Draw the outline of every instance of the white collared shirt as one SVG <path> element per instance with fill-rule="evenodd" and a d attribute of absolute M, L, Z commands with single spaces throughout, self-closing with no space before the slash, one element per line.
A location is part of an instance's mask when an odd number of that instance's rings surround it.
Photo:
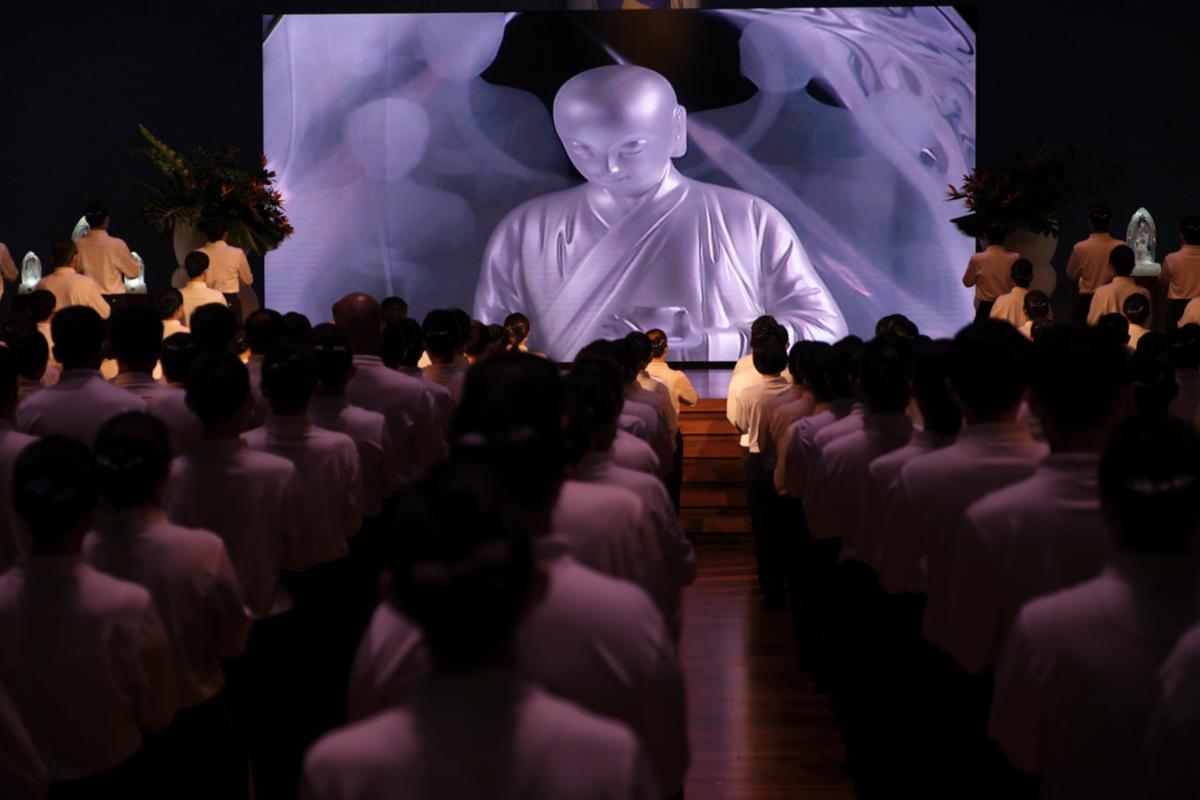
<path fill-rule="evenodd" d="M 223 541 L 236 573 L 247 611 L 254 619 L 279 615 L 292 607 L 291 599 L 280 582 L 280 572 L 292 559 L 304 532 L 298 517 L 301 508 L 300 487 L 295 467 L 287 459 L 251 449 L 240 439 L 202 440 L 192 452 L 174 459 L 167 490 L 166 510 L 169 519 L 176 524 L 214 531 Z"/>
<path fill-rule="evenodd" d="M 1194 298 L 1200 295 L 1200 245 L 1190 245 L 1184 244 L 1180 249 L 1167 255 L 1162 262 L 1162 279 L 1168 283 L 1168 299 L 1173 300 Z"/>
<path fill-rule="evenodd" d="M 966 426 L 953 444 L 912 459 L 903 468 L 896 482 L 888 513 L 891 523 L 885 532 L 881 570 L 891 591 L 923 591 L 928 584 L 949 579 L 954 543 L 967 507 L 986 494 L 1029 477 L 1049 451 L 1045 445 L 1035 441 L 1026 427 L 1015 422 Z"/>
<path fill-rule="evenodd" d="M 47 771 L 7 691 L 0 684 L 0 796 L 13 800 L 40 800 L 45 797 L 47 788 Z"/>
<path fill-rule="evenodd" d="M 1024 300 L 1030 289 L 1018 286 L 1014 286 L 1009 292 L 997 298 L 990 313 L 990 319 L 1001 319 L 1008 322 L 1015 327 L 1020 328 L 1028 319 L 1024 310 Z"/>
<path fill-rule="evenodd" d="M 621 466 L 656 476 L 661 475 L 660 463 L 652 448 L 644 440 L 625 430 L 618 428 L 612 449 L 614 461 Z"/>
<path fill-rule="evenodd" d="M 1159 673 L 1160 695 L 1147 747 L 1152 762 L 1149 797 L 1159 800 L 1182 800 L 1200 784 L 1200 761 L 1195 756 L 1200 750 L 1200 626 L 1194 626 L 1180 637 Z"/>
<path fill-rule="evenodd" d="M 1182 315 L 1177 324 L 1180 327 L 1190 324 L 1200 324 L 1200 297 L 1191 299 L 1185 307 Z"/>
<path fill-rule="evenodd" d="M 125 294 L 124 280 L 138 277 L 141 269 L 125 242 L 118 238 L 110 236 L 105 229 L 92 228 L 89 233 L 76 241 L 79 260 L 79 271 L 94 280 L 103 294 Z"/>
<path fill-rule="evenodd" d="M 419 479 L 428 468 L 446 455 L 446 445 L 442 433 L 444 429 L 433 395 L 417 380 L 387 367 L 378 356 L 360 355 L 352 357 L 357 370 L 346 387 L 346 399 L 352 404 L 383 414 L 387 421 L 401 470 L 400 479 L 406 483 Z"/>
<path fill-rule="evenodd" d="M 685 373 L 672 367 L 664 361 L 654 360 L 648 366 L 646 371 L 655 379 L 661 382 L 668 388 L 676 415 L 679 413 L 680 403 L 688 405 L 696 405 L 699 399 L 696 391 Z"/>
<path fill-rule="evenodd" d="M 841 418 L 817 431 L 813 437 L 813 442 L 816 448 L 812 455 L 815 464 L 815 459 L 819 458 L 820 450 L 835 440 L 851 433 L 861 431 L 864 426 L 864 407 L 859 401 L 851 401 L 850 410 Z M 809 464 L 811 469 L 814 464 Z"/>
<path fill-rule="evenodd" d="M 653 411 L 658 425 L 662 430 L 662 435 L 670 446 L 670 452 L 674 453 L 675 443 L 675 435 L 677 428 L 677 419 L 672 424 L 672 416 L 668 394 L 662 384 L 653 383 L 663 391 L 647 391 L 636 381 L 624 385 L 624 397 L 627 401 L 640 404 L 647 407 Z"/>
<path fill-rule="evenodd" d="M 977 673 L 992 665 L 1021 606 L 1034 598 L 1086 581 L 1097 574 L 1113 550 L 1100 507 L 1099 458 L 1093 454 L 1050 454 L 1029 478 L 987 495 L 968 508 L 957 543 L 953 580 L 937 591 L 932 585 L 927 603 L 935 608 L 932 617 L 945 620 L 934 643 L 956 659 L 966 672 Z"/>
<path fill-rule="evenodd" d="M 424 378 L 445 388 L 450 394 L 456 406 L 461 401 L 466 375 L 470 365 L 456 362 L 448 364 L 431 364 L 423 368 L 422 373 Z"/>
<path fill-rule="evenodd" d="M 245 614 L 236 576 L 222 540 L 211 532 L 172 525 L 161 510 L 141 508 L 102 514 L 95 529 L 84 541 L 84 556 L 92 566 L 117 578 L 144 586 L 153 598 L 173 653 L 176 679 L 176 709 L 187 709 L 214 697 L 225 683 L 221 660 L 236 658 L 244 651 L 251 621 Z"/>
<path fill-rule="evenodd" d="M 21 556 L 29 552 L 29 536 L 23 522 L 16 513 L 11 497 L 13 469 L 18 456 L 30 444 L 36 441 L 35 437 L 16 431 L 9 420 L 0 418 L 0 485 L 5 493 L 4 502 L 0 502 L 0 573 L 9 568 Z"/>
<path fill-rule="evenodd" d="M 774 485 L 778 493 L 800 499 L 804 497 L 804 489 L 814 452 L 818 452 L 814 440 L 819 431 L 845 417 L 852 410 L 853 400 L 841 399 L 829 404 L 824 404 L 814 409 L 814 413 L 800 419 L 788 427 L 780 446 L 774 476 Z"/>
<path fill-rule="evenodd" d="M 192 315 L 197 308 L 210 304 L 217 304 L 223 306 L 228 306 L 227 300 L 220 292 L 208 287 L 202 279 L 190 280 L 179 290 L 183 298 L 181 323 L 190 328 Z"/>
<path fill-rule="evenodd" d="M 964 287 L 975 287 L 975 301 L 980 302 L 993 301 L 1010 290 L 1014 285 L 1011 276 L 1012 265 L 1021 258 L 1019 253 L 1007 250 L 999 245 L 990 245 L 983 251 L 972 255 L 962 280 Z"/>
<path fill-rule="evenodd" d="M 1107 232 L 1093 232 L 1088 238 L 1075 244 L 1070 255 L 1066 269 L 1066 275 L 1071 280 L 1078 280 L 1079 294 L 1092 294 L 1101 286 L 1113 280 L 1114 273 L 1109 260 L 1113 249 L 1124 242 L 1113 237 Z"/>
<path fill-rule="evenodd" d="M 753 453 L 760 453 L 759 437 L 765 404 L 769 398 L 785 393 L 790 389 L 791 385 L 782 375 L 768 376 L 756 372 L 757 381 L 746 378 L 746 384 L 739 392 L 736 401 L 730 400 L 728 414 L 735 428 L 740 432 L 739 445 Z"/>
<path fill-rule="evenodd" d="M 1144 796 L 1150 758 L 1145 744 L 1160 693 L 1158 673 L 1179 636 L 1200 618 L 1200 576 L 1194 559 L 1121 554 L 1090 581 L 1031 601 L 1020 610 L 998 664 L 989 731 L 1009 760 L 1024 772 L 1041 777 L 1041 797 L 1101 800 Z"/>
<path fill-rule="evenodd" d="M 592 800 L 596 798 L 657 798 L 658 794 L 645 755 L 631 731 L 623 725 L 585 711 L 508 672 L 484 671 L 423 680 L 407 703 L 325 735 L 312 746 L 305 759 L 302 795 L 317 800 L 384 800 L 400 793 L 413 800 L 444 798 L 522 797 L 531 800 Z"/>
<path fill-rule="evenodd" d="M 186 327 L 180 319 L 163 320 L 163 339 L 164 341 L 171 336 L 178 333 L 190 333 L 190 329 Z"/>
<path fill-rule="evenodd" d="M 240 248 L 229 245 L 225 240 L 208 243 L 199 249 L 209 257 L 209 265 L 206 275 L 206 282 L 208 287 L 222 294 L 239 294 L 241 284 L 252 286 L 253 278 L 245 252 Z"/>
<path fill-rule="evenodd" d="M 414 367 L 401 367 L 396 368 L 398 372 L 418 380 L 433 396 L 439 417 L 443 425 L 443 436 L 446 442 L 450 442 L 452 421 L 457 408 L 457 403 L 451 391 L 441 384 L 427 378 L 422 369 Z"/>
<path fill-rule="evenodd" d="M 57 384 L 31 395 L 19 405 L 16 416 L 17 429 L 38 436 L 63 435 L 93 447 L 98 430 L 111 418 L 128 411 L 146 411 L 146 403 L 137 395 L 112 385 L 103 379 L 98 370 L 70 369 L 63 372 Z"/>
<path fill-rule="evenodd" d="M 1133 294 L 1142 294 L 1149 302 L 1152 299 L 1148 290 L 1138 285 L 1132 277 L 1116 276 L 1111 282 L 1100 287 L 1094 293 L 1088 315 L 1088 324 L 1094 326 L 1104 314 L 1112 313 L 1123 314 L 1124 301 Z"/>
<path fill-rule="evenodd" d="M 518 661 L 523 673 L 553 693 L 592 711 L 628 724 L 642 742 L 666 797 L 681 789 L 689 759 L 683 675 L 660 613 L 645 592 L 637 587 L 584 566 L 566 552 L 567 545 L 554 537 L 536 542 L 549 581 L 544 599 L 530 610 L 518 633 Z M 418 628 L 385 602 L 378 607 L 356 655 L 350 685 L 350 719 L 362 718 L 403 701 L 429 666 Z"/>
<path fill-rule="evenodd" d="M 89 277 L 78 273 L 71 266 L 57 267 L 48 275 L 42 278 L 37 285 L 36 289 L 50 291 L 56 298 L 56 312 L 71 306 L 90 307 L 98 313 L 102 319 L 108 319 L 112 309 L 95 281 Z"/>
<path fill-rule="evenodd" d="M 654 450 L 664 475 L 671 470 L 673 463 L 675 441 L 668 435 L 665 423 L 661 419 L 656 408 L 636 400 L 630 399 L 627 392 L 618 422 L 619 427 L 644 439 Z M 630 424 L 631 418 L 641 422 L 640 426 Z"/>
<path fill-rule="evenodd" d="M 782 412 L 786 408 L 789 415 L 808 396 L 809 406 L 811 410 L 811 394 L 802 386 L 797 386 L 793 383 L 786 391 L 767 397 L 764 403 L 760 419 L 757 439 L 764 469 L 773 472 L 778 456 L 778 448 L 775 431 Z M 804 414 L 801 414 L 788 421 L 778 433 L 782 434 L 790 424 Z"/>
<path fill-rule="evenodd" d="M 295 550 L 285 562 L 287 569 L 297 571 L 348 556 L 349 540 L 361 527 L 365 505 L 363 480 L 357 448 L 353 439 L 345 434 L 315 426 L 307 415 L 283 416 L 271 414 L 261 427 L 244 434 L 243 438 L 250 448 L 285 458 L 295 466 L 300 489 L 298 498 L 302 541 L 297 541 Z"/>
<path fill-rule="evenodd" d="M 636 384 L 647 393 L 646 399 L 649 400 L 649 394 L 658 397 L 658 407 L 666 421 L 669 434 L 673 440 L 678 430 L 678 402 L 673 393 L 664 383 L 653 376 L 647 371 L 642 370 L 636 378 Z"/>
<path fill-rule="evenodd" d="M 353 440 L 358 452 L 364 487 L 364 515 L 369 516 L 381 512 L 383 500 L 393 495 L 398 488 L 399 467 L 386 421 L 382 414 L 349 404 L 344 397 L 312 397 L 309 408 L 309 418 L 320 428 L 345 434 Z"/>
<path fill-rule="evenodd" d="M 178 455 L 188 452 L 198 443 L 202 434 L 202 426 L 199 420 L 186 404 L 186 394 L 183 389 L 172 387 L 155 380 L 151 373 L 120 373 L 112 380 L 112 384 L 141 398 L 146 405 L 146 411 L 160 420 L 167 427 L 173 452 Z"/>
<path fill-rule="evenodd" d="M 166 635 L 150 594 L 142 587 L 102 574 L 76 555 L 23 559 L 0 578 L 0 682 L 8 689 L 53 782 L 90 776 L 115 768 L 142 748 L 142 729 L 163 730 L 174 715 L 176 694 L 173 662 Z"/>

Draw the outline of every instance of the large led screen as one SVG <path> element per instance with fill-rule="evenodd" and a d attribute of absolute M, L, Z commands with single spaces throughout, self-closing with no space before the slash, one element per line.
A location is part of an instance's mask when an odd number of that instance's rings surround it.
<path fill-rule="evenodd" d="M 264 140 L 297 233 L 266 259 L 267 304 L 328 320 L 332 301 L 352 290 L 405 297 L 414 317 L 436 307 L 461 307 L 488 323 L 520 310 L 533 321 L 531 347 L 565 361 L 590 340 L 659 327 L 670 335 L 673 359 L 722 362 L 746 353 L 748 324 L 758 315 L 773 314 L 797 340 L 871 334 L 879 317 L 902 312 L 932 336 L 949 334 L 971 317 L 971 297 L 958 280 L 975 246 L 947 222 L 962 211 L 945 200 L 946 188 L 972 167 L 975 153 L 975 36 L 951 8 L 882 8 L 283 16 L 264 41 Z"/>

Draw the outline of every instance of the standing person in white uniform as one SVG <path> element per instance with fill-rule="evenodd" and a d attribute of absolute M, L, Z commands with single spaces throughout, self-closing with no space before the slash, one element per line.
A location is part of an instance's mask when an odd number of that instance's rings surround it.
<path fill-rule="evenodd" d="M 146 403 L 136 395 L 108 383 L 99 372 L 104 325 L 99 315 L 90 308 L 70 307 L 57 312 L 52 323 L 52 332 L 55 343 L 55 356 L 62 366 L 63 371 L 58 383 L 31 396 L 18 407 L 16 424 L 20 430 L 37 436 L 64 435 L 90 446 L 94 441 L 96 433 L 107 420 L 124 411 L 145 410 Z"/>
<path fill-rule="evenodd" d="M 789 350 L 787 371 L 792 385 L 785 391 L 768 398 L 764 404 L 757 437 L 764 469 L 773 476 L 778 457 L 778 447 L 776 440 L 792 422 L 810 413 L 813 404 L 811 392 L 804 383 L 803 365 L 807 355 L 816 344 L 815 342 L 798 342 Z"/>
<path fill-rule="evenodd" d="M 971 256 L 962 280 L 964 287 L 974 287 L 974 294 L 976 309 L 976 322 L 988 319 L 993 305 L 997 298 L 1009 292 L 1013 286 L 1011 274 L 1012 264 L 1021 257 L 1018 253 L 1006 250 L 1003 245 L 1008 232 L 1006 226 L 993 224 L 988 226 L 985 236 L 987 244 L 986 249 Z"/>
<path fill-rule="evenodd" d="M 35 288 L 51 292 L 55 297 L 57 311 L 72 306 L 84 306 L 92 309 L 103 319 L 107 319 L 111 311 L 110 305 L 103 295 L 95 280 L 78 272 L 79 254 L 75 243 L 70 240 L 57 240 L 52 245 L 51 258 L 54 269 L 51 273 L 40 280 Z"/>
<path fill-rule="evenodd" d="M 667 421 L 668 433 L 673 445 L 673 458 L 671 468 L 664 480 L 673 503 L 677 510 L 679 506 L 682 488 L 683 456 L 683 438 L 680 430 L 678 402 L 671 389 L 651 375 L 648 369 L 653 359 L 653 346 L 647 335 L 638 331 L 633 331 L 625 336 L 625 342 L 638 362 L 637 385 L 646 392 L 647 400 L 652 394 L 658 397 L 658 407 Z"/>
<path fill-rule="evenodd" d="M 108 206 L 103 201 L 93 200 L 87 206 L 84 216 L 90 229 L 88 233 L 76 241 L 79 254 L 78 271 L 95 281 L 101 293 L 107 295 L 125 294 L 125 280 L 137 278 L 142 270 L 124 241 L 108 234 L 110 218 Z"/>
<path fill-rule="evenodd" d="M 726 393 L 726 415 L 731 424 L 736 425 L 734 419 L 740 413 L 737 408 L 742 389 L 756 382 L 758 373 L 753 366 L 753 342 L 764 336 L 776 337 L 786 353 L 789 345 L 787 330 L 770 316 L 759 317 L 752 325 L 749 334 L 749 345 L 750 351 L 736 362 Z"/>
<path fill-rule="evenodd" d="M 429 356 L 431 363 L 423 369 L 424 377 L 446 388 L 451 394 L 456 404 L 461 400 L 462 390 L 468 364 L 460 362 L 457 358 L 463 343 L 460 337 L 459 326 L 452 313 L 444 309 L 434 309 L 426 315 L 422 324 L 422 332 L 426 352 Z"/>
<path fill-rule="evenodd" d="M 1116 275 L 1111 282 L 1101 287 L 1094 293 L 1087 320 L 1089 325 L 1097 325 L 1101 317 L 1107 314 L 1123 314 L 1124 303 L 1128 297 L 1134 294 L 1141 294 L 1150 302 L 1150 294 L 1148 290 L 1138 285 L 1132 275 L 1135 264 L 1135 257 L 1133 251 L 1125 245 L 1119 245 L 1111 251 L 1109 260 Z"/>
<path fill-rule="evenodd" d="M 250 628 L 233 568 L 222 540 L 210 531 L 180 527 L 169 523 L 161 505 L 172 460 L 167 429 L 154 417 L 132 411 L 110 420 L 97 434 L 96 449 L 100 492 L 105 502 L 94 529 L 84 540 L 83 553 L 90 565 L 117 578 L 139 584 L 150 592 L 163 622 L 175 664 L 177 717 L 155 752 L 163 772 L 170 774 L 181 797 L 235 797 L 244 793 L 248 778 L 244 756 L 236 745 L 222 693 L 225 681 L 222 661 L 239 657 L 245 648 Z"/>
<path fill-rule="evenodd" d="M 0 485 L 6 493 L 11 484 L 14 465 L 19 454 L 37 438 L 18 432 L 15 428 L 15 416 L 18 402 L 17 381 L 18 356 L 4 346 L 0 351 Z M 0 504 L 0 574 L 8 569 L 20 557 L 29 553 L 28 533 L 24 529 L 12 504 L 7 501 Z"/>
<path fill-rule="evenodd" d="M 31 554 L 0 577 L 0 681 L 8 690 L 48 772 L 50 782 L 66 796 L 88 797 L 153 796 L 150 765 L 136 757 L 143 746 L 143 730 L 163 731 L 173 719 L 178 695 L 170 647 L 151 594 L 140 586 L 105 575 L 84 562 L 79 551 L 98 507 L 96 462 L 88 447 L 64 437 L 49 437 L 27 447 L 15 463 L 11 500 L 30 533 Z"/>
<path fill-rule="evenodd" d="M 211 216 L 198 221 L 197 229 L 207 238 L 207 243 L 199 250 L 209 258 L 209 266 L 206 278 L 207 286 L 222 294 L 228 305 L 233 310 L 239 326 L 244 318 L 240 296 L 241 286 L 252 286 L 253 278 L 245 252 L 240 248 L 228 244 L 228 222 L 221 217 Z"/>
<path fill-rule="evenodd" d="M 1147 746 L 1150 756 L 1150 776 L 1149 797 L 1155 800 L 1184 800 L 1193 794 L 1196 786 L 1200 784 L 1200 764 L 1194 756 L 1200 749 L 1200 626 L 1194 626 L 1180 637 L 1159 673 L 1160 694 Z"/>
<path fill-rule="evenodd" d="M 1022 258 L 1012 263 L 1011 278 L 1014 285 L 1009 292 L 997 298 L 989 314 L 990 318 L 1005 320 L 1017 328 L 1021 328 L 1028 320 L 1024 310 L 1025 299 L 1029 292 L 1029 288 L 1033 279 L 1033 265 L 1029 260 Z"/>
<path fill-rule="evenodd" d="M 680 412 L 681 404 L 691 406 L 697 405 L 699 399 L 695 389 L 685 373 L 670 366 L 666 360 L 670 353 L 667 335 L 661 329 L 652 329 L 646 332 L 652 347 L 652 359 L 646 371 L 655 379 L 667 386 L 676 414 Z"/>
<path fill-rule="evenodd" d="M 411 798 L 522 796 L 534 800 L 658 797 L 657 787 L 644 751 L 629 728 L 553 697 L 517 670 L 516 638 L 522 620 L 537 604 L 546 587 L 519 511 L 502 499 L 502 490 L 481 465 L 452 461 L 434 468 L 408 515 L 401 557 L 396 560 L 389 591 L 392 600 L 422 631 L 430 652 L 433 671 L 404 704 L 323 737 L 310 751 L 305 762 L 305 796 L 320 800 L 363 800 L 392 797 L 400 789 Z"/>
<path fill-rule="evenodd" d="M 1093 295 L 1098 288 L 1112 281 L 1114 274 L 1109 259 L 1112 249 L 1124 243 L 1110 234 L 1112 211 L 1106 204 L 1098 204 L 1089 209 L 1089 220 L 1092 231 L 1088 238 L 1074 245 L 1066 267 L 1067 279 L 1078 282 L 1078 291 L 1075 304 L 1074 321 L 1079 324 L 1088 319 Z"/>
<path fill-rule="evenodd" d="M 47 771 L 6 690 L 0 684 L 0 795 L 11 800 L 41 800 L 47 795 Z"/>
<path fill-rule="evenodd" d="M 1194 429 L 1169 418 L 1155 421 L 1131 419 L 1117 427 L 1100 461 L 1100 486 L 1105 518 L 1117 550 L 1098 577 L 1031 602 L 1020 610 L 998 664 L 989 731 L 1016 768 L 1041 779 L 1041 798 L 1124 798 L 1146 796 L 1152 755 L 1145 746 L 1160 696 L 1159 672 L 1180 635 L 1200 619 L 1200 562 L 1197 558 L 1197 524 L 1200 519 L 1200 437 Z"/>
<path fill-rule="evenodd" d="M 366 294 L 354 293 L 344 297 L 332 307 L 334 323 L 345 331 L 350 340 L 354 355 L 355 372 L 346 388 L 346 398 L 352 404 L 382 413 L 388 421 L 393 443 L 403 470 L 402 482 L 412 482 L 446 454 L 442 424 L 433 395 L 417 380 L 387 368 L 378 355 L 382 332 L 382 320 L 377 302 Z"/>
<path fill-rule="evenodd" d="M 433 395 L 446 440 L 450 435 L 450 428 L 457 405 L 453 395 L 448 388 L 426 377 L 422 369 L 417 366 L 424 351 L 425 344 L 421 326 L 416 320 L 406 318 L 386 323 L 380 346 L 380 356 L 385 366 L 417 380 Z"/>
<path fill-rule="evenodd" d="M 1168 330 L 1174 329 L 1191 300 L 1200 296 L 1200 217 L 1190 216 L 1182 221 L 1180 231 L 1181 247 L 1164 258 L 1162 265 L 1162 279 L 1168 283 L 1168 293 L 1167 324 Z"/>
<path fill-rule="evenodd" d="M 207 286 L 207 276 L 210 265 L 208 255 L 200 251 L 194 251 L 185 257 L 183 267 L 188 279 L 185 285 L 178 290 L 182 298 L 182 312 L 180 320 L 183 325 L 190 328 L 192 316 L 197 309 L 205 305 L 212 304 L 227 306 L 228 302 L 223 294 Z"/>

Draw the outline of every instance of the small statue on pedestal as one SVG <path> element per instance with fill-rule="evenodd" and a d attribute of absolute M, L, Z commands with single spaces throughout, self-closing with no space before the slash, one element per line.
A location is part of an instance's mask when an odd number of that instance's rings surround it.
<path fill-rule="evenodd" d="M 1157 276 L 1161 274 L 1161 266 L 1155 261 L 1156 245 L 1156 228 L 1153 218 L 1145 208 L 1139 208 L 1132 217 L 1128 226 L 1126 244 L 1134 251 L 1135 261 L 1134 276 Z"/>
<path fill-rule="evenodd" d="M 22 264 L 19 288 L 18 290 L 19 294 L 27 294 L 33 291 L 42 278 L 42 266 L 39 258 L 34 252 L 28 251 L 22 260 Z"/>

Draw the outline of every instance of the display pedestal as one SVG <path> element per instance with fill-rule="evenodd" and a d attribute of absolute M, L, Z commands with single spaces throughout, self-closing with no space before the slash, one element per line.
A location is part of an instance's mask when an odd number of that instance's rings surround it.
<path fill-rule="evenodd" d="M 1150 330 L 1166 333 L 1167 287 L 1166 282 L 1161 280 L 1159 274 L 1147 273 L 1139 274 L 1136 269 L 1133 276 L 1136 283 L 1150 292 L 1151 296 L 1151 319 Z"/>

